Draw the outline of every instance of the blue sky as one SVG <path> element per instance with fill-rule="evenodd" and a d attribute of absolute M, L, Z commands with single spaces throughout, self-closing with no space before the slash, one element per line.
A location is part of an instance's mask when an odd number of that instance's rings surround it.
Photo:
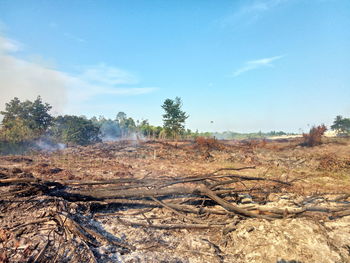
<path fill-rule="evenodd" d="M 295 132 L 308 129 L 309 125 L 324 123 L 330 125 L 336 115 L 350 116 L 350 0 L 270 0 L 212 1 L 95 1 L 0 0 L 0 108 L 10 99 L 16 96 L 23 99 L 32 99 L 39 94 L 55 107 L 54 113 L 84 114 L 88 117 L 102 115 L 113 118 L 120 110 L 137 119 L 149 119 L 152 124 L 162 125 L 162 102 L 167 98 L 181 97 L 184 103 L 183 108 L 190 116 L 187 122 L 187 128 L 203 131 L 220 131 L 229 130 L 242 132 L 280 130 Z"/>

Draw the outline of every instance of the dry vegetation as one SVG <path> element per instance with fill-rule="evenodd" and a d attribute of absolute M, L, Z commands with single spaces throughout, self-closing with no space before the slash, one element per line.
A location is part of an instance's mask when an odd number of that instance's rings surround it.
<path fill-rule="evenodd" d="M 325 133 L 327 129 L 325 125 L 318 125 L 320 126 L 315 126 L 311 128 L 308 134 L 303 134 L 304 141 L 303 144 L 305 146 L 312 147 L 318 145 L 320 145 L 322 142 L 322 137 L 324 133 Z"/>
<path fill-rule="evenodd" d="M 84 147 L 72 147 L 53 153 L 35 153 L 25 156 L 0 156 L 0 262 L 350 262 L 350 142 L 347 138 L 328 139 L 316 147 L 302 147 L 303 138 L 291 140 L 271 141 L 218 141 L 213 139 L 197 138 L 197 141 L 147 141 L 143 142 L 131 141 L 98 144 Z"/>

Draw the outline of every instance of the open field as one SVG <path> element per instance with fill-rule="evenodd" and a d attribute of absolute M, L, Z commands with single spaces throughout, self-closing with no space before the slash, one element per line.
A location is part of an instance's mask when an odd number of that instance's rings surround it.
<path fill-rule="evenodd" d="M 299 146 L 301 138 L 268 141 L 125 141 L 102 143 L 84 147 L 69 147 L 60 151 L 49 153 L 40 152 L 21 156 L 0 156 L 0 262 L 328 262 L 350 262 L 350 140 L 345 138 L 325 138 L 322 145 L 308 148 Z"/>

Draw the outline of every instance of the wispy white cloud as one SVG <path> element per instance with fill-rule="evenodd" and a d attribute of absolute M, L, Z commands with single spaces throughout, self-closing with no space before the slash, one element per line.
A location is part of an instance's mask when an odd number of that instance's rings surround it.
<path fill-rule="evenodd" d="M 243 6 L 241 10 L 240 11 L 241 14 L 245 14 L 260 13 L 265 12 L 280 5 L 289 1 L 294 1 L 292 0 L 255 0 L 253 1 L 247 1 L 248 3 L 247 5 Z"/>
<path fill-rule="evenodd" d="M 69 92 L 69 97 L 74 101 L 86 101 L 96 96 L 103 95 L 129 95 L 129 96 L 149 93 L 155 91 L 156 87 L 136 87 L 140 84 L 138 78 L 133 74 L 127 71 L 101 63 L 99 64 L 80 68 L 82 72 L 70 77 L 69 81 L 72 87 Z"/>
<path fill-rule="evenodd" d="M 0 36 L 0 53 L 12 52 L 16 52 L 20 50 L 21 50 L 22 46 L 19 42 L 11 39 Z"/>
<path fill-rule="evenodd" d="M 254 60 L 249 61 L 245 62 L 243 66 L 235 71 L 233 74 L 233 77 L 236 77 L 246 72 L 260 68 L 265 67 L 271 67 L 273 66 L 272 62 L 280 59 L 286 56 L 284 55 L 279 55 L 281 56 L 277 56 L 266 58 Z"/>
<path fill-rule="evenodd" d="M 83 103 L 92 100 L 94 97 L 103 95 L 120 96 L 132 96 L 145 94 L 150 93 L 156 90 L 156 87 L 134 87 L 135 85 L 130 86 L 126 84 L 129 87 L 124 87 L 107 84 L 104 82 L 91 81 L 93 82 L 88 81 L 84 78 L 77 76 L 69 76 L 68 82 L 70 83 L 70 88 L 68 92 L 69 96 L 69 100 L 74 104 L 73 102 L 78 103 Z M 107 81 L 106 77 L 103 72 L 99 77 L 104 80 L 102 81 Z"/>
<path fill-rule="evenodd" d="M 84 67 L 82 73 L 78 77 L 88 82 L 94 83 L 98 83 L 106 85 L 116 85 L 125 84 L 129 85 L 133 84 L 137 84 L 139 81 L 134 74 L 118 68 L 108 66 L 103 63 L 99 64 L 86 67 Z"/>
<path fill-rule="evenodd" d="M 243 5 L 236 9 L 230 14 L 224 17 L 221 21 L 221 25 L 225 27 L 227 26 L 234 27 L 243 24 L 252 24 L 258 20 L 269 11 L 280 6 L 285 3 L 297 0 L 246 0 Z"/>
<path fill-rule="evenodd" d="M 104 64 L 100 64 L 81 68 L 81 72 L 77 74 L 73 74 L 58 70 L 38 61 L 31 61 L 19 58 L 15 56 L 17 51 L 21 50 L 21 45 L 19 42 L 0 36 L 0 91 L 1 95 L 0 100 L 0 110 L 4 108 L 5 104 L 15 96 L 21 99 L 33 99 L 37 96 L 40 95 L 57 110 L 61 111 L 71 105 L 81 105 L 92 102 L 96 96 L 134 96 L 149 93 L 155 91 L 156 87 L 142 87 L 135 75 L 124 70 Z"/>

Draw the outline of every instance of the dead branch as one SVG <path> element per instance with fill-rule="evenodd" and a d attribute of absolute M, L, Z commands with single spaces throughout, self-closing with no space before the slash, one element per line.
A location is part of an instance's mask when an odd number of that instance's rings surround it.
<path fill-rule="evenodd" d="M 12 227 L 12 231 L 14 231 L 20 228 L 22 228 L 29 225 L 34 224 L 34 225 L 46 222 L 50 220 L 50 218 L 40 218 L 29 222 L 18 225 L 14 225 L 16 226 Z"/>
<path fill-rule="evenodd" d="M 117 216 L 117 220 L 121 223 L 127 226 L 132 226 L 132 227 L 136 226 L 147 227 L 147 228 L 164 229 L 168 230 L 175 229 L 197 229 L 210 228 L 215 227 L 214 225 L 202 224 L 190 224 L 186 223 L 178 224 L 152 224 L 141 222 L 134 222 L 125 220 L 118 217 Z"/>
<path fill-rule="evenodd" d="M 245 166 L 247 167 L 231 168 L 223 168 L 217 169 L 217 170 L 213 172 L 213 174 L 217 173 L 221 171 L 230 171 L 234 170 L 235 171 L 239 171 L 249 169 L 256 169 L 256 166 Z"/>
<path fill-rule="evenodd" d="M 224 208 L 229 211 L 235 213 L 249 217 L 265 219 L 269 220 L 273 220 L 274 218 L 265 215 L 261 215 L 250 212 L 249 211 L 242 208 L 237 207 L 232 204 L 227 202 L 223 199 L 219 197 L 211 190 L 205 187 L 202 187 L 201 192 L 219 204 Z"/>
<path fill-rule="evenodd" d="M 180 216 L 181 217 L 197 223 L 202 224 L 208 224 L 202 220 L 190 217 L 181 213 L 167 204 L 153 197 L 150 198 L 155 201 L 155 202 L 160 204 L 162 206 L 168 209 L 174 213 Z"/>

